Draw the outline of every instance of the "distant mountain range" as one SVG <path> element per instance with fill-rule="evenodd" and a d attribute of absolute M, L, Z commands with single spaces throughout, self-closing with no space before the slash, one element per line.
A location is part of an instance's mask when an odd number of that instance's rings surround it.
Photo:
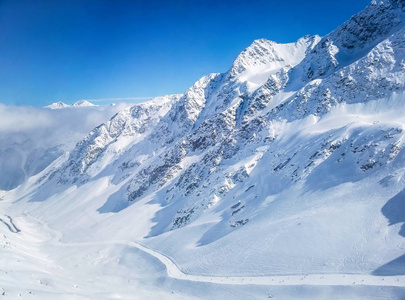
<path fill-rule="evenodd" d="M 47 106 L 45 106 L 46 108 L 55 109 L 61 109 L 71 107 L 84 107 L 97 106 L 85 100 L 80 100 L 71 105 L 68 105 L 60 101 L 58 102 L 53 103 Z"/>

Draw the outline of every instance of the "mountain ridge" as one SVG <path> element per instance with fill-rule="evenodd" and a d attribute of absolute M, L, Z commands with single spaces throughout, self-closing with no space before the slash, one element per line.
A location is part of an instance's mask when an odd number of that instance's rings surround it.
<path fill-rule="evenodd" d="M 378 48 L 378 44 L 369 51 L 368 55 L 349 65 L 346 72 L 345 65 L 337 69 L 338 62 L 333 56 L 341 51 L 331 42 L 336 35 L 341 40 L 346 40 L 341 36 L 353 34 L 346 28 L 351 28 L 351 23 L 356 23 L 365 16 L 374 15 L 383 11 L 388 14 L 397 10 L 381 5 L 370 4 L 364 11 L 355 16 L 324 38 L 307 36 L 291 44 L 280 44 L 262 39 L 256 41 L 239 55 L 230 70 L 225 74 L 214 74 L 204 77 L 175 101 L 172 107 L 167 110 L 167 114 L 156 121 L 155 131 L 150 134 L 150 141 L 161 141 L 162 133 L 166 133 L 166 141 L 160 144 L 166 152 L 151 158 L 151 165 L 140 170 L 127 186 L 129 203 L 140 197 L 153 186 L 152 191 L 156 188 L 164 186 L 168 180 L 185 169 L 180 164 L 189 154 L 212 147 L 226 150 L 228 156 L 232 157 L 241 141 L 248 142 L 250 133 L 254 135 L 270 124 L 267 120 L 283 119 L 290 121 L 303 118 L 309 115 L 320 116 L 329 112 L 331 108 L 351 98 L 361 102 L 371 97 L 363 92 L 362 86 L 371 86 L 375 81 L 365 82 L 363 74 L 353 78 L 357 64 L 362 70 L 367 69 L 364 65 L 372 66 L 373 52 L 384 53 L 387 42 Z M 242 76 L 248 67 L 283 61 L 274 51 L 266 51 L 275 47 L 293 47 L 297 45 L 304 45 L 301 51 L 306 57 L 298 58 L 295 65 L 298 70 L 305 61 L 316 54 L 321 58 L 333 59 L 326 66 L 339 74 L 326 76 L 319 73 L 317 79 L 303 85 L 303 87 L 267 112 L 269 102 L 296 83 L 293 64 L 286 62 L 288 66 L 276 65 L 279 71 L 269 76 L 265 84 L 250 93 L 246 86 L 247 79 Z M 92 146 L 86 151 L 79 147 L 70 161 L 81 161 L 83 165 L 79 168 L 73 168 L 69 176 L 78 174 L 78 178 L 71 181 L 76 182 L 94 160 L 114 142 L 115 137 L 108 138 L 108 125 L 96 129 L 94 144 L 99 137 L 102 142 L 92 150 Z M 378 85 L 372 93 L 374 99 L 388 96 Z M 401 70 L 395 78 L 403 86 L 404 80 Z M 232 180 L 218 189 L 228 189 L 234 184 Z M 373 42 L 382 38 L 366 35 Z M 318 49 L 330 49 L 326 56 Z M 345 82 L 339 84 L 339 78 L 345 78 Z M 338 83 L 334 90 L 331 81 Z M 386 36 L 388 31 L 381 31 L 381 35 Z M 192 191 L 191 185 L 188 186 L 185 191 Z M 387 69 L 392 70 L 391 66 L 387 63 Z M 388 85 L 388 92 L 394 88 Z M 393 27 L 398 26 L 393 19 Z M 275 136 L 270 136 L 268 140 L 273 140 Z M 152 152 L 159 153 L 156 147 Z M 160 181 L 156 178 L 167 178 Z M 127 122 L 121 118 L 119 122 Z M 126 166 L 132 162 L 124 162 Z M 399 30 L 399 37 L 403 32 Z M 363 79 L 359 83 L 357 78 Z M 307 98 L 314 98 L 310 102 Z M 350 103 L 357 103 L 352 99 Z M 92 154 L 95 150 L 98 155 Z M 341 96 L 342 92 L 348 93 Z M 83 159 L 78 157 L 85 155 Z"/>
<path fill-rule="evenodd" d="M 53 103 L 47 106 L 45 106 L 45 108 L 54 109 L 74 108 L 82 107 L 86 107 L 97 106 L 86 100 L 81 100 L 77 101 L 71 105 L 68 105 L 64 103 L 61 101 Z"/>
<path fill-rule="evenodd" d="M 372 1 L 373 3 L 324 37 L 306 36 L 294 43 L 280 44 L 262 39 L 255 41 L 240 54 L 227 72 L 210 74 L 203 77 L 182 94 L 159 97 L 121 111 L 89 133 L 74 149 L 17 189 L 2 196 L 22 203 L 30 203 L 33 213 L 44 217 L 49 224 L 64 233 L 63 239 L 75 243 L 112 236 L 117 239 L 137 240 L 160 253 L 165 253 L 184 273 L 210 276 L 247 275 L 345 274 L 360 273 L 381 274 L 385 276 L 404 275 L 403 250 L 405 246 L 403 230 L 398 230 L 396 224 L 404 222 L 394 211 L 404 208 L 399 200 L 405 189 L 404 113 L 405 81 L 405 52 L 404 1 Z M 83 226 L 92 226 L 91 237 L 82 232 Z"/>

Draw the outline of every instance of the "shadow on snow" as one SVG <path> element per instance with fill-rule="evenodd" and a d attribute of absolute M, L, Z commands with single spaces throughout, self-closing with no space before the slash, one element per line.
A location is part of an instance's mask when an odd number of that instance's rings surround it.
<path fill-rule="evenodd" d="M 404 223 L 403 224 L 399 233 L 401 236 L 405 237 L 405 189 L 404 189 L 391 199 L 382 207 L 381 211 L 388 220 L 390 226 L 400 223 Z M 405 254 L 389 262 L 373 271 L 372 275 L 386 276 L 405 275 Z"/>

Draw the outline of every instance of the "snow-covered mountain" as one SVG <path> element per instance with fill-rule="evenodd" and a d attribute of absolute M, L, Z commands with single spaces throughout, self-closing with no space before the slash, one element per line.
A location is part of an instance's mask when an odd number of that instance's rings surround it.
<path fill-rule="evenodd" d="M 47 106 L 45 106 L 46 108 L 55 109 L 60 109 L 70 107 L 70 106 L 60 101 L 58 102 L 56 102 L 51 104 Z"/>
<path fill-rule="evenodd" d="M 86 100 L 80 100 L 72 104 L 72 107 L 82 107 L 97 106 L 93 104 Z"/>
<path fill-rule="evenodd" d="M 402 299 L 405 295 L 405 250 L 404 229 L 405 153 L 404 149 L 405 107 L 405 2 L 397 0 L 371 1 L 369 6 L 323 38 L 316 36 L 305 36 L 294 43 L 280 44 L 263 39 L 255 41 L 237 57 L 230 69 L 224 74 L 213 73 L 200 79 L 183 94 L 159 97 L 120 111 L 108 121 L 93 129 L 68 155 L 62 156 L 19 188 L 3 194 L 4 204 L 16 201 L 7 208 L 15 216 L 31 215 L 61 234 L 61 242 L 75 247 L 84 243 L 93 247 L 111 241 L 102 266 L 119 270 L 117 277 L 139 278 L 131 270 L 139 251 L 148 251 L 169 269 L 161 277 L 196 282 L 213 280 L 219 295 L 231 297 L 221 286 L 220 279 L 231 285 L 230 276 L 253 281 L 246 288 L 247 294 L 234 294 L 238 298 L 262 297 L 262 290 L 252 288 L 260 276 L 269 276 L 287 288 L 275 290 L 281 297 L 324 298 L 328 296 Z M 165 291 L 177 285 L 157 279 L 153 283 Z M 302 287 L 294 295 L 292 286 L 317 285 L 315 294 Z M 118 251 L 114 241 L 121 241 L 128 247 Z M 133 250 L 128 243 L 135 240 L 143 245 Z M 322 286 L 340 285 L 340 289 L 325 290 Z M 182 297 L 196 295 L 191 287 Z M 288 286 L 289 276 L 298 282 Z M 199 294 L 198 298 L 211 298 L 208 294 Z M 89 268 L 88 264 L 81 262 L 82 269 Z"/>
<path fill-rule="evenodd" d="M 81 100 L 77 101 L 71 105 L 68 105 L 60 101 L 58 102 L 53 103 L 47 106 L 45 106 L 45 108 L 56 109 L 60 109 L 74 107 L 74 108 L 81 107 L 86 107 L 97 106 L 86 100 Z"/>

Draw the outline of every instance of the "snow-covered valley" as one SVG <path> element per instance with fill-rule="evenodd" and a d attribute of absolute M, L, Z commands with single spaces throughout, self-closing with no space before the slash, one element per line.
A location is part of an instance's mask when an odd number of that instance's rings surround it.
<path fill-rule="evenodd" d="M 105 112 L 97 117 L 106 119 L 82 139 L 77 138 L 85 129 L 65 131 L 72 140 L 37 171 L 19 178 L 19 187 L 0 191 L 0 233 L 2 252 L 0 259 L 0 291 L 6 298 L 77 299 L 405 299 L 405 293 L 405 116 L 405 5 L 403 1 L 386 0 L 372 3 L 325 37 L 305 36 L 294 43 L 280 44 L 262 39 L 255 41 L 238 56 L 228 72 L 210 74 L 200 79 L 183 94 L 163 96 L 131 107 L 122 107 L 111 117 Z M 81 114 L 84 119 L 90 111 L 103 109 L 99 107 L 68 108 L 57 103 L 48 113 Z M 6 152 L 1 152 L 0 163 L 10 162 Z"/>

